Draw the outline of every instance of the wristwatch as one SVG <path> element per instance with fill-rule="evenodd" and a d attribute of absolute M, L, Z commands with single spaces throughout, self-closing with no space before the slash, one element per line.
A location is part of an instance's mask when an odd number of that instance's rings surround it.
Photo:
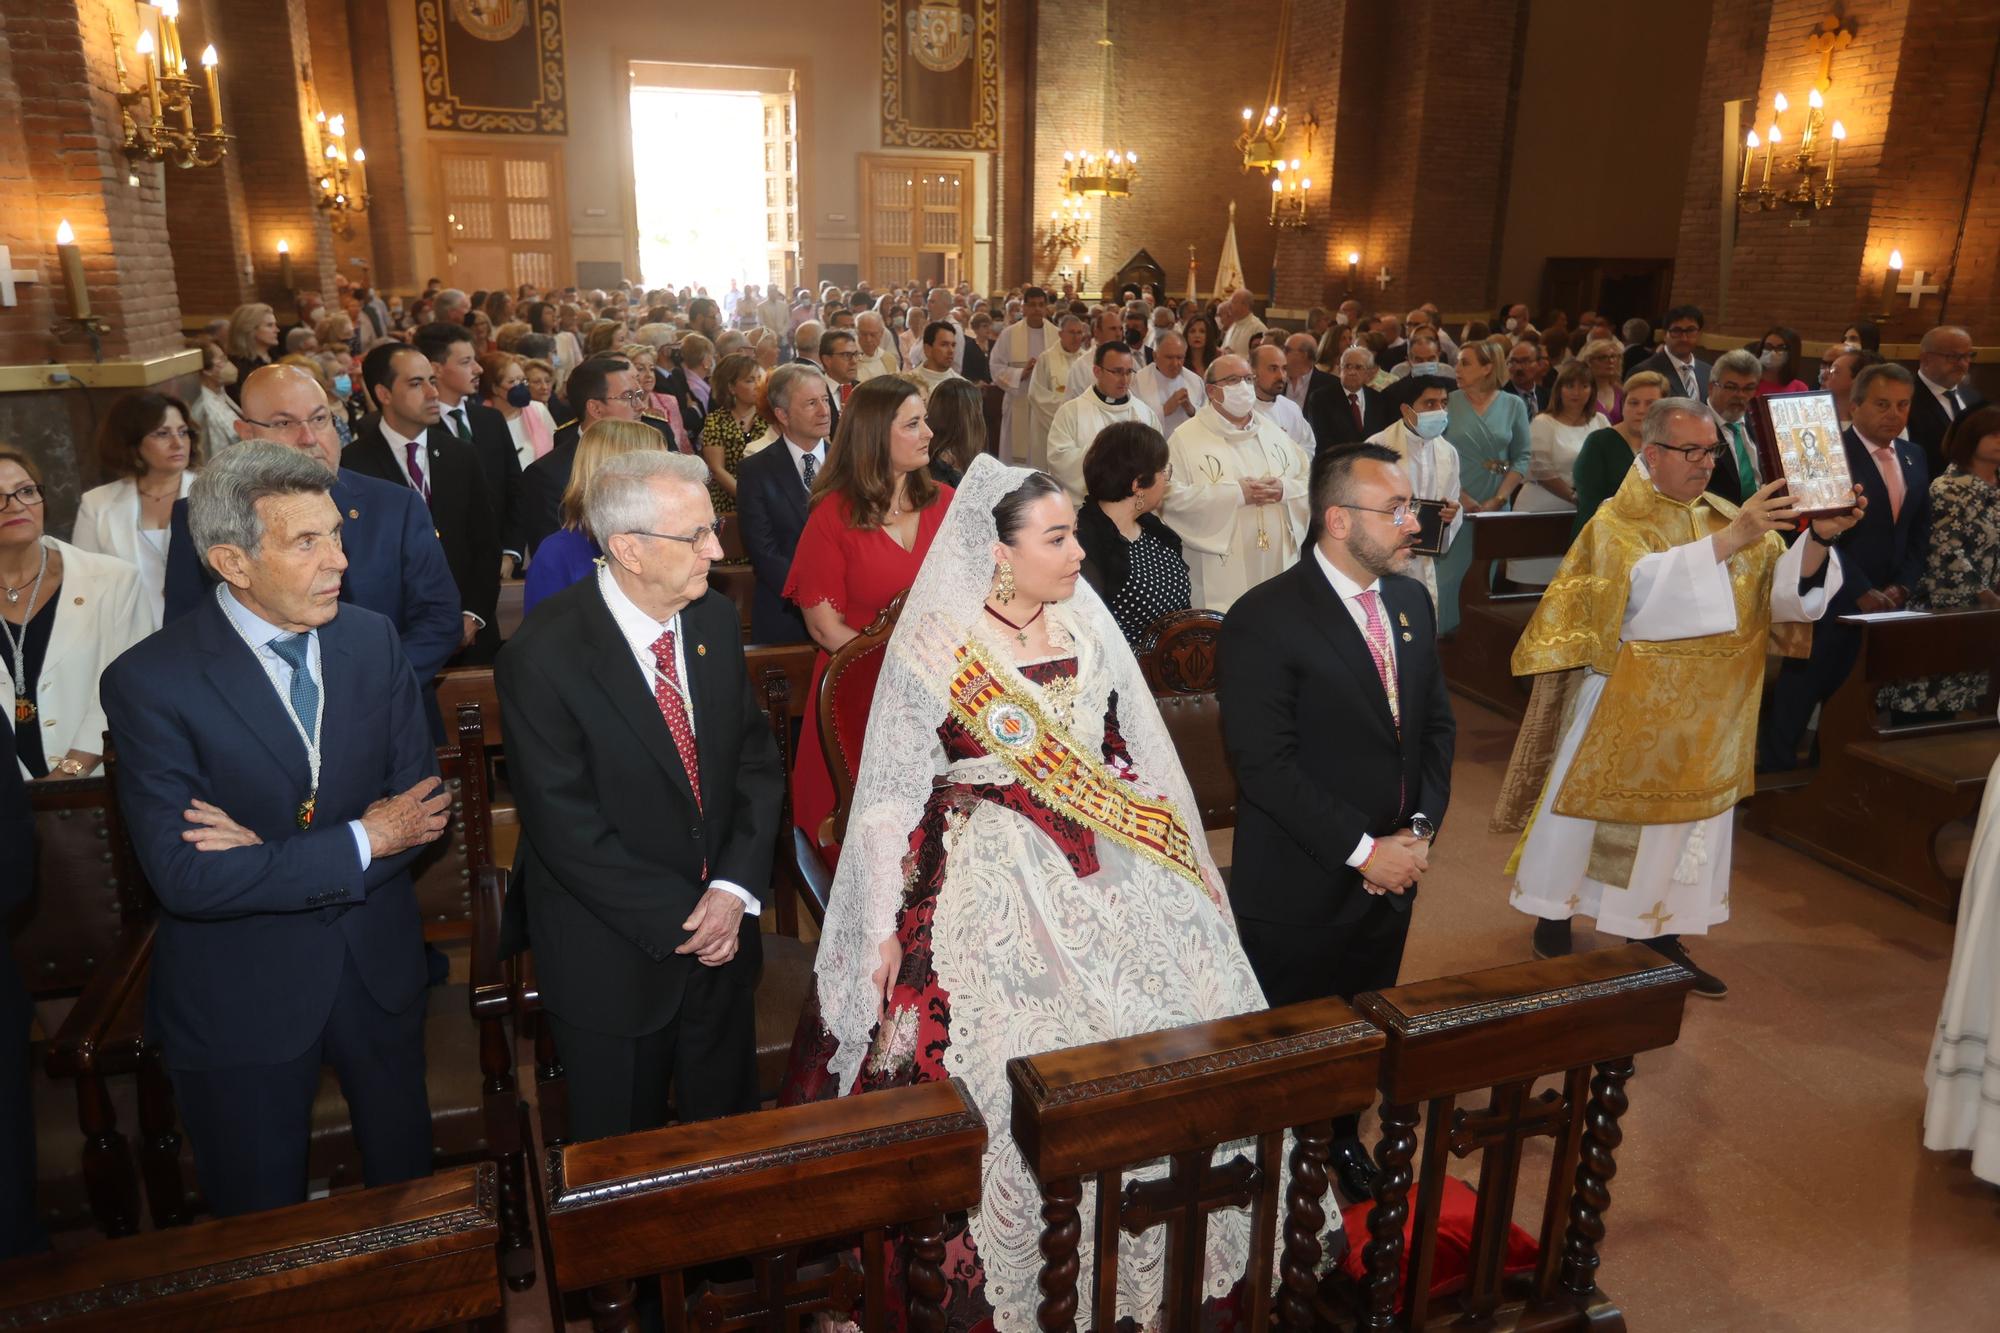
<path fill-rule="evenodd" d="M 55 765 L 56 771 L 68 776 L 77 777 L 82 775 L 85 771 L 85 767 L 82 762 L 70 757 L 65 757 Z"/>
<path fill-rule="evenodd" d="M 1420 840 L 1429 841 L 1434 840 L 1435 832 L 1435 825 L 1427 816 L 1420 814 L 1415 814 L 1410 821 L 1410 829 Z"/>

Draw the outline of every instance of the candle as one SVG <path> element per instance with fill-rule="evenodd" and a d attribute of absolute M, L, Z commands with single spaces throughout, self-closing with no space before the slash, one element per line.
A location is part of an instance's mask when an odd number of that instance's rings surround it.
<path fill-rule="evenodd" d="M 160 117 L 161 101 L 153 35 L 150 30 L 141 30 L 136 45 L 137 54 L 142 58 L 145 67 L 147 88 L 152 122 L 157 123 Z"/>
<path fill-rule="evenodd" d="M 288 292 L 294 289 L 294 276 L 288 241 L 281 238 L 276 245 L 279 259 L 281 286 Z"/>
<path fill-rule="evenodd" d="M 1846 136 L 1843 123 L 1837 120 L 1833 123 L 1831 131 L 1832 144 L 1825 176 L 1825 184 L 1830 187 L 1832 185 L 1839 146 Z"/>
<path fill-rule="evenodd" d="M 1747 190 L 1749 177 L 1756 149 L 1760 146 L 1757 133 L 1753 130 L 1747 133 L 1745 151 L 1743 155 L 1741 179 L 1739 185 L 1739 190 Z"/>
<path fill-rule="evenodd" d="M 79 321 L 88 319 L 92 313 L 88 289 L 86 285 L 79 246 L 75 243 L 74 230 L 65 218 L 60 222 L 56 235 L 57 248 L 67 296 L 75 319 Z"/>
<path fill-rule="evenodd" d="M 1887 313 L 1901 271 L 1904 265 L 1904 259 L 1899 249 L 1892 249 L 1882 288 L 1881 303 L 1883 311 Z"/>
<path fill-rule="evenodd" d="M 1776 148 L 1781 137 L 1779 128 L 1774 119 L 1769 127 L 1767 137 L 1766 156 L 1762 180 L 1762 186 L 1769 187 Z"/>
<path fill-rule="evenodd" d="M 1272 196 L 1270 210 L 1270 217 L 1274 222 L 1278 213 L 1278 202 L 1283 186 L 1282 178 L 1274 176 L 1271 181 Z"/>
<path fill-rule="evenodd" d="M 212 133 L 219 135 L 223 132 L 223 116 L 218 79 L 218 59 L 215 47 L 211 44 L 204 48 L 201 59 L 211 111 Z"/>
<path fill-rule="evenodd" d="M 166 68 L 170 74 L 180 71 L 185 62 L 181 49 L 177 25 L 179 10 L 179 0 L 158 0 L 158 8 L 160 13 L 161 53 Z"/>

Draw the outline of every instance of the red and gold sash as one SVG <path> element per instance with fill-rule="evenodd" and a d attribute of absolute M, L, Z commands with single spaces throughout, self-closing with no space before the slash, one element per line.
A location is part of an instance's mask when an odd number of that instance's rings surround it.
<path fill-rule="evenodd" d="M 1096 759 L 1075 747 L 1061 729 L 1052 724 L 1035 700 L 1010 685 L 986 662 L 975 645 L 957 648 L 957 668 L 950 685 L 950 703 L 955 714 L 991 756 L 1005 762 L 1019 780 L 1045 802 L 1102 835 L 1182 875 L 1207 894 L 1191 835 L 1172 805 L 1144 800 Z"/>

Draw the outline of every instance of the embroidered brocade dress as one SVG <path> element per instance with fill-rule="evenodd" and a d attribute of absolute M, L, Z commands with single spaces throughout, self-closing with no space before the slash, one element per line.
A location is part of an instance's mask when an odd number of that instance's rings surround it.
<path fill-rule="evenodd" d="M 2000 489 L 1952 464 L 1931 483 L 1932 530 L 1926 563 L 1915 599 L 1935 611 L 1975 606 L 1982 589 L 2000 589 Z M 1987 694 L 1989 673 L 1977 671 L 1926 677 L 1883 688 L 1878 695 L 1878 706 L 1909 712 L 1952 714 L 1979 707 Z"/>
<path fill-rule="evenodd" d="M 954 715 L 936 727 L 934 790 L 908 843 L 903 901 L 895 923 L 902 956 L 893 995 L 851 1093 L 958 1077 L 965 1082 L 988 1127 L 981 1204 L 967 1217 L 953 1217 L 947 1233 L 945 1314 L 954 1333 L 1034 1329 L 1042 1227 L 1040 1190 L 1009 1133 L 1008 1059 L 1253 1011 L 1265 1004 L 1228 915 L 1188 878 L 1077 821 L 1023 783 Z M 1096 730 L 1095 758 L 1147 799 L 1157 799 L 1130 765 L 1112 692 L 1096 729 L 1077 714 L 1078 658 L 1067 656 L 1017 667 L 1028 696 L 1081 747 Z M 1231 1327 L 1238 1316 L 1231 1290 L 1244 1270 L 1249 1244 L 1248 1214 L 1239 1208 L 1209 1214 L 1204 1327 Z M 1120 1314 L 1157 1309 L 1166 1275 L 1163 1230 L 1120 1241 Z M 795 1042 L 781 1106 L 837 1095 L 828 1067 L 835 1045 L 810 1008 Z M 1092 1272 L 1095 1190 L 1081 1204 L 1081 1272 Z M 900 1288 L 900 1246 L 890 1246 L 891 1290 Z M 1230 1145 L 1216 1154 L 1223 1162 L 1245 1145 Z"/>

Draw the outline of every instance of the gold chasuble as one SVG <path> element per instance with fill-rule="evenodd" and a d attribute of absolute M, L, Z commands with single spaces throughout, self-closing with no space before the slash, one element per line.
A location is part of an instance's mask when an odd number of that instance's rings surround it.
<path fill-rule="evenodd" d="M 1562 816 L 1624 824 L 1657 825 L 1703 820 L 1728 810 L 1753 791 L 1757 714 L 1768 643 L 1785 656 L 1806 656 L 1810 646 L 1810 624 L 1772 624 L 1771 599 L 1774 571 L 1788 548 L 1780 535 L 1769 532 L 1727 561 L 1736 615 L 1735 631 L 1677 640 L 1623 642 L 1621 633 L 1635 565 L 1644 557 L 1707 538 L 1730 525 L 1738 506 L 1707 492 L 1685 504 L 1661 494 L 1641 468 L 1634 466 L 1613 498 L 1598 510 L 1572 545 L 1513 652 L 1512 671 L 1521 676 L 1589 668 L 1609 678 L 1551 808 Z"/>

